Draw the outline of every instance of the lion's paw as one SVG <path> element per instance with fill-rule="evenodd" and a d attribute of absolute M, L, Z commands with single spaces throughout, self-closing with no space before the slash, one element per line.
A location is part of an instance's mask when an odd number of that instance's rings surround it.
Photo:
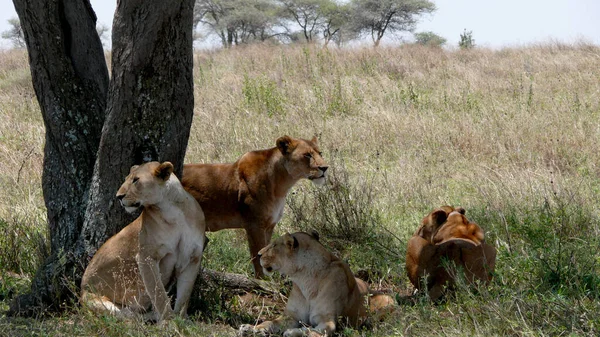
<path fill-rule="evenodd" d="M 310 330 L 305 327 L 301 327 L 303 328 L 298 328 L 288 329 L 284 332 L 283 336 L 286 337 L 301 337 L 308 336 L 310 331 Z"/>
<path fill-rule="evenodd" d="M 254 325 L 248 324 L 242 324 L 239 329 L 238 332 L 239 332 L 239 336 L 268 336 L 267 330 L 263 328 L 258 327 Z"/>

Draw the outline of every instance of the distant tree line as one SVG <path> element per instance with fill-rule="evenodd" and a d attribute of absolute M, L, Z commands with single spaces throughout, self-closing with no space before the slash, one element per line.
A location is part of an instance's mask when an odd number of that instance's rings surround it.
<path fill-rule="evenodd" d="M 374 46 L 378 46 L 384 36 L 402 32 L 414 32 L 419 18 L 424 15 L 433 13 L 436 9 L 434 3 L 428 0 L 351 0 L 343 2 L 334 0 L 195 0 L 194 15 L 194 40 L 202 40 L 215 35 L 224 48 L 258 42 L 289 43 L 301 42 L 312 43 L 320 43 L 327 47 L 332 42 L 339 46 L 353 40 L 367 37 L 373 41 Z M 2 38 L 10 40 L 15 48 L 25 48 L 25 41 L 19 19 L 15 17 L 8 20 L 9 30 L 2 32 Z M 414 33 L 415 43 L 426 46 L 441 47 L 446 43 L 446 39 L 430 31 Z M 465 49 L 474 48 L 472 32 L 464 30 L 460 37 L 459 46 Z M 96 28 L 103 45 L 109 40 L 109 27 L 99 23 Z"/>
<path fill-rule="evenodd" d="M 286 43 L 303 41 L 309 43 L 319 41 L 325 45 L 333 42 L 338 45 L 368 35 L 377 47 L 384 36 L 403 31 L 413 32 L 420 16 L 434 12 L 436 8 L 433 2 L 426 0 L 352 0 L 343 3 L 333 0 L 196 0 L 194 15 L 194 28 L 205 28 L 207 35 L 213 35 L 219 38 L 223 47 L 227 48 L 237 45 L 268 41 L 279 43 Z"/>

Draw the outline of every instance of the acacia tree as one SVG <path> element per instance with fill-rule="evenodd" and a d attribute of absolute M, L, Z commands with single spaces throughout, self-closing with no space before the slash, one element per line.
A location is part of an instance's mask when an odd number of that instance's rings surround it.
<path fill-rule="evenodd" d="M 22 27 L 18 18 L 13 17 L 7 20 L 10 27 L 10 29 L 6 31 L 2 32 L 1 37 L 4 39 L 10 40 L 15 48 L 25 48 L 26 46 Z"/>
<path fill-rule="evenodd" d="M 273 28 L 278 25 L 279 20 L 277 7 L 272 0 L 197 0 L 194 10 L 194 26 L 201 24 L 207 27 L 212 34 L 216 34 L 220 39 L 223 47 L 228 48 L 234 45 L 249 43 L 255 41 L 264 41 L 279 35 Z"/>
<path fill-rule="evenodd" d="M 96 31 L 96 16 L 88 0 L 13 0 L 22 25 L 27 46 L 33 84 L 46 127 L 42 184 L 50 236 L 51 254 L 34 277 L 30 293 L 19 297 L 11 304 L 9 314 L 35 314 L 41 309 L 56 309 L 72 295 L 71 288 L 79 286 L 83 271 L 96 249 L 108 238 L 132 220 L 115 202 L 114 195 L 131 165 L 153 160 L 169 160 L 175 164 L 177 174 L 181 173 L 193 113 L 192 32 L 193 0 L 140 0 L 118 1 L 113 27 L 112 75 L 110 81 L 101 42 Z"/>
<path fill-rule="evenodd" d="M 428 0 L 352 0 L 353 12 L 353 23 L 357 32 L 369 32 L 376 48 L 379 45 L 381 40 L 386 32 L 410 31 L 414 31 L 418 19 L 421 15 L 431 13 L 436 9 L 435 4 Z"/>
<path fill-rule="evenodd" d="M 323 13 L 321 9 L 329 0 L 279 0 L 283 8 L 283 15 L 288 17 L 300 27 L 306 42 L 312 42 L 322 25 L 324 21 Z"/>
<path fill-rule="evenodd" d="M 323 16 L 322 31 L 324 41 L 324 45 L 326 48 L 332 40 L 341 41 L 340 37 L 342 34 L 342 30 L 346 30 L 349 26 L 351 18 L 351 11 L 348 4 L 339 4 L 333 1 L 327 1 L 320 9 Z"/>

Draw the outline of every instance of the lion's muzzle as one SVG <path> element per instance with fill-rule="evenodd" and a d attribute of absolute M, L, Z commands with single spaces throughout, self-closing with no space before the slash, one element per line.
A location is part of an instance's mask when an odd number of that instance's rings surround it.
<path fill-rule="evenodd" d="M 126 208 L 125 209 L 128 213 L 132 213 L 136 211 L 141 207 L 141 203 L 139 202 L 132 203 L 129 201 L 124 199 L 125 195 L 126 194 L 121 194 L 116 196 L 120 203 L 122 207 Z"/>

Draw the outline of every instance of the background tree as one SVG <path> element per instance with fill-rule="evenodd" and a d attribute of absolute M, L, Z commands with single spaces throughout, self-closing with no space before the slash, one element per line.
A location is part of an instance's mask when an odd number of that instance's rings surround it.
<path fill-rule="evenodd" d="M 375 47 L 379 45 L 381 40 L 386 32 L 413 31 L 419 17 L 425 14 L 432 13 L 436 8 L 433 2 L 426 0 L 352 0 L 353 14 L 353 23 L 356 31 L 370 33 Z"/>
<path fill-rule="evenodd" d="M 274 28 L 279 25 L 278 9 L 275 3 L 271 0 L 197 0 L 194 11 L 194 26 L 201 24 L 209 28 L 210 33 L 217 35 L 220 39 L 223 46 L 227 48 L 236 45 L 249 43 L 253 41 L 264 41 L 280 35 Z"/>
<path fill-rule="evenodd" d="M 104 47 L 106 47 L 106 43 L 107 43 L 110 37 L 109 34 L 110 29 L 107 25 L 100 23 L 102 24 L 97 24 L 96 29 L 98 35 L 103 46 Z"/>
<path fill-rule="evenodd" d="M 318 32 L 325 20 L 323 11 L 323 7 L 331 5 L 331 0 L 279 0 L 283 8 L 283 15 L 287 16 L 293 22 L 299 26 L 306 42 L 311 43 Z"/>
<path fill-rule="evenodd" d="M 327 1 L 321 6 L 320 10 L 323 16 L 322 31 L 324 41 L 324 45 L 326 48 L 332 40 L 341 41 L 342 30 L 348 30 L 350 25 L 351 15 L 351 8 L 347 3 L 341 4 L 334 1 Z"/>
<path fill-rule="evenodd" d="M 4 39 L 10 40 L 12 43 L 14 48 L 25 48 L 26 46 L 23 30 L 20 21 L 16 16 L 7 20 L 8 24 L 10 25 L 10 29 L 6 31 L 2 32 L 1 36 Z"/>
<path fill-rule="evenodd" d="M 274 32 L 274 27 L 278 25 L 277 8 L 275 4 L 269 0 L 238 0 L 238 5 L 233 8 L 225 18 L 226 26 L 233 31 L 233 41 L 236 45 L 243 44 L 247 44 L 256 41 L 262 42 L 280 34 Z"/>
<path fill-rule="evenodd" d="M 446 39 L 430 31 L 426 31 L 428 32 L 423 32 L 415 33 L 414 35 L 416 43 L 425 46 L 429 46 L 440 47 L 444 45 L 447 41 Z"/>
<path fill-rule="evenodd" d="M 462 49 L 471 49 L 475 47 L 475 41 L 472 36 L 472 31 L 466 31 L 466 29 L 464 29 L 463 33 L 460 34 L 459 47 Z"/>
<path fill-rule="evenodd" d="M 199 0 L 195 2 L 193 23 L 195 28 L 200 23 L 207 26 L 211 32 L 219 36 L 223 47 L 230 47 L 233 43 L 233 33 L 228 31 L 227 26 L 225 23 L 225 18 L 230 10 L 234 9 L 228 5 L 230 1 L 228 0 Z"/>
<path fill-rule="evenodd" d="M 84 269 L 96 249 L 108 238 L 132 220 L 115 201 L 114 194 L 131 165 L 153 160 L 171 160 L 176 166 L 176 172 L 181 173 L 193 113 L 192 34 L 193 0 L 134 0 L 118 2 L 113 27 L 113 63 L 110 83 L 101 43 L 96 28 L 96 17 L 88 0 L 13 0 L 27 43 L 32 80 L 46 128 L 42 185 L 46 207 L 51 245 L 51 255 L 34 277 L 30 293 L 19 297 L 12 303 L 9 314 L 33 314 L 42 309 L 56 309 L 70 297 L 73 285 L 77 290 Z"/>

